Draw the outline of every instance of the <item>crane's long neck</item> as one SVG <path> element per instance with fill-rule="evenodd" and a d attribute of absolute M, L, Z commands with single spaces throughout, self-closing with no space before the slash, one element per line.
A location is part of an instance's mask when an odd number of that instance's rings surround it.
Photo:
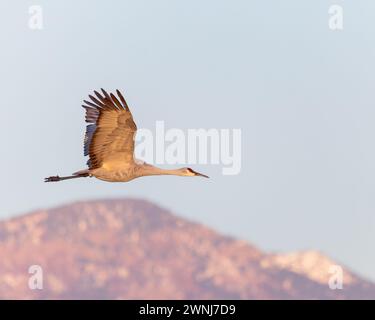
<path fill-rule="evenodd" d="M 181 171 L 181 169 L 164 169 L 160 168 L 147 164 L 145 165 L 141 165 L 140 172 L 143 176 L 160 175 L 170 175 L 183 176 L 183 174 Z"/>

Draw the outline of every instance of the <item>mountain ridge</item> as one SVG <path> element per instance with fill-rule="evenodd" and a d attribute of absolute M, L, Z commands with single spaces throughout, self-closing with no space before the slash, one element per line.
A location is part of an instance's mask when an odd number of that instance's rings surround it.
<path fill-rule="evenodd" d="M 137 199 L 87 200 L 51 209 L 38 210 L 31 213 L 0 221 L 0 257 L 6 257 L 0 265 L 0 298 L 37 299 L 223 299 L 354 299 L 375 297 L 375 284 L 362 279 L 344 268 L 344 290 L 331 290 L 328 286 L 329 273 L 324 270 L 334 261 L 317 252 L 278 254 L 264 253 L 250 243 L 220 234 L 209 228 L 174 215 L 169 211 L 148 201 Z M 29 277 L 28 268 L 32 264 L 40 265 L 43 269 L 45 288 L 39 291 L 31 291 L 26 285 Z"/>

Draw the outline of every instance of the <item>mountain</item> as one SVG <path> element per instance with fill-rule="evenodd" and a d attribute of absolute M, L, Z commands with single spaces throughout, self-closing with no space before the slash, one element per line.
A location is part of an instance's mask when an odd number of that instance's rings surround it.
<path fill-rule="evenodd" d="M 346 299 L 375 298 L 375 285 L 360 278 L 344 268 L 344 282 L 342 290 L 331 290 L 328 285 L 330 265 L 337 264 L 316 251 L 287 254 L 267 254 L 248 243 L 222 235 L 204 226 L 177 217 L 166 210 L 146 201 L 138 200 L 108 200 L 104 201 L 83 202 L 48 210 L 44 210 L 0 222 L 0 299 L 7 299 Z M 43 271 L 43 290 L 30 290 L 28 283 L 31 276 L 28 272 L 31 265 L 39 265 Z"/>

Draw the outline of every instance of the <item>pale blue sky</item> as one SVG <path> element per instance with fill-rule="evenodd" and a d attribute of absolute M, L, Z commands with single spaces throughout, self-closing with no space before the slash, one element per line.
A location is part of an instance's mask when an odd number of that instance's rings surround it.
<path fill-rule="evenodd" d="M 375 41 L 375 2 L 371 0 L 346 1 L 342 0 L 172 1 L 6 1 L 1 2 L 0 36 L 2 41 L 0 53 L 1 119 L 0 133 L 2 177 L 0 183 L 0 217 L 4 218 L 33 210 L 78 200 L 113 197 L 140 197 L 154 201 L 180 215 L 206 224 L 225 233 L 248 240 L 265 250 L 286 251 L 314 248 L 324 252 L 362 274 L 375 279 L 375 196 Z M 123 90 L 139 127 L 154 128 L 156 120 L 165 120 L 167 127 L 186 128 L 241 128 L 243 137 L 242 173 L 237 177 L 222 176 L 219 166 L 194 166 L 211 176 L 211 180 L 164 177 L 139 179 L 127 184 L 110 184 L 88 179 L 52 185 L 41 182 L 46 175 L 71 173 L 86 166 L 82 153 L 84 125 L 81 101 L 91 91 L 100 87 Z M 344 6 L 344 30 L 336 33 L 328 28 L 328 8 L 332 3 Z M 28 28 L 28 7 L 38 3 L 44 8 L 44 29 L 36 32 Z"/>

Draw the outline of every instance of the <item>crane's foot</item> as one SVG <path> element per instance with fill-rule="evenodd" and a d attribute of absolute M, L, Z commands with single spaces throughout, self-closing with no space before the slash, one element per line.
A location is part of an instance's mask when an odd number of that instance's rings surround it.
<path fill-rule="evenodd" d="M 50 176 L 52 177 L 45 178 L 45 180 L 43 181 L 48 182 L 57 182 L 61 181 L 61 178 L 58 176 Z"/>

